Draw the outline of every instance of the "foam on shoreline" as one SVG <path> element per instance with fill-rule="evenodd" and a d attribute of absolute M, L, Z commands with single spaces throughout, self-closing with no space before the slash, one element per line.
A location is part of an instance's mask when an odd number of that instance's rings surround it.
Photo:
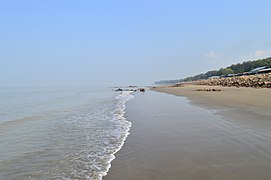
<path fill-rule="evenodd" d="M 112 121 L 114 121 L 118 123 L 118 125 L 119 125 L 116 133 L 120 133 L 118 135 L 118 139 L 120 139 L 120 140 L 117 147 L 110 156 L 110 158 L 108 161 L 108 166 L 106 167 L 106 171 L 100 174 L 99 179 L 101 180 L 103 176 L 106 176 L 108 172 L 111 167 L 111 162 L 115 159 L 115 155 L 123 146 L 126 139 L 130 133 L 129 132 L 132 123 L 126 120 L 125 116 L 126 102 L 134 98 L 134 96 L 130 94 L 134 91 L 125 91 L 120 94 L 116 96 L 116 98 L 118 101 L 116 105 L 116 109 L 115 110 L 111 112 L 113 116 Z"/>

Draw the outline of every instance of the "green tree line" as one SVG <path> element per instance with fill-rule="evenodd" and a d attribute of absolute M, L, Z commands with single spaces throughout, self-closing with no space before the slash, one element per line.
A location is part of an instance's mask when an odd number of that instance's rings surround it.
<path fill-rule="evenodd" d="M 231 74 L 237 74 L 251 71 L 253 69 L 264 66 L 268 66 L 271 67 L 271 57 L 267 58 L 253 61 L 245 61 L 242 63 L 234 64 L 225 68 L 220 68 L 219 70 L 215 70 L 209 71 L 205 73 L 200 74 L 193 76 L 187 77 L 183 79 L 175 80 L 167 80 L 155 82 L 156 84 L 175 83 L 180 82 L 193 81 L 202 79 L 206 79 L 213 76 L 221 76 Z"/>

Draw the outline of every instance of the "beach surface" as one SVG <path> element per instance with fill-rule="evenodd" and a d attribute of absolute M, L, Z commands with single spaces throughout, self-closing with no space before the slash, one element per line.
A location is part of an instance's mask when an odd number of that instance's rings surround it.
<path fill-rule="evenodd" d="M 152 90 L 159 92 L 181 96 L 188 98 L 192 104 L 213 110 L 216 110 L 217 114 L 224 116 L 226 118 L 238 120 L 240 121 L 243 120 L 246 122 L 255 123 L 255 125 L 262 125 L 262 122 L 254 121 L 256 119 L 268 121 L 271 121 L 271 89 L 265 88 L 253 88 L 239 87 L 241 88 L 233 87 L 212 86 L 198 85 L 185 85 L 181 87 L 159 86 L 161 87 L 152 88 Z M 211 89 L 222 90 L 220 91 L 196 91 L 198 90 L 202 90 L 205 89 Z M 270 123 L 266 122 L 268 124 Z"/>
<path fill-rule="evenodd" d="M 112 166 L 108 174 L 102 179 L 109 180 L 114 180 L 123 179 L 127 180 L 150 179 L 163 180 L 167 179 L 198 180 L 237 180 L 241 179 L 252 180 L 258 179 L 263 180 L 271 178 L 271 121 L 269 100 L 270 92 L 265 89 L 258 91 L 265 96 L 260 98 L 265 104 L 263 105 L 255 103 L 250 104 L 249 100 L 243 103 L 242 100 L 235 98 L 234 105 L 228 102 L 228 98 L 222 97 L 226 100 L 220 100 L 217 93 L 229 95 L 239 89 L 224 89 L 223 87 L 221 92 L 194 92 L 195 86 L 188 86 L 184 87 L 173 88 L 165 87 L 155 88 L 155 91 L 165 92 L 161 93 L 151 91 L 141 94 L 135 94 L 135 98 L 127 103 L 126 115 L 127 119 L 133 123 L 128 137 L 121 150 L 115 155 L 116 159 L 112 161 Z M 250 97 L 250 93 L 254 94 L 256 90 L 252 89 L 241 93 L 244 97 L 236 95 L 236 97 L 243 98 Z M 186 97 L 178 97 L 168 94 L 173 94 Z M 258 107 L 253 110 L 252 105 Z"/>

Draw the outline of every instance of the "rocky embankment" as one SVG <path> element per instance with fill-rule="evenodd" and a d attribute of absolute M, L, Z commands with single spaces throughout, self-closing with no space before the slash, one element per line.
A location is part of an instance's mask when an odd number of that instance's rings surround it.
<path fill-rule="evenodd" d="M 264 88 L 271 88 L 271 73 L 267 73 L 269 74 L 259 74 L 247 76 L 243 76 L 231 77 L 215 79 L 210 79 L 197 81 L 193 84 L 200 85 L 221 86 L 225 86 L 229 87 L 233 86 L 238 87 L 245 87 Z"/>

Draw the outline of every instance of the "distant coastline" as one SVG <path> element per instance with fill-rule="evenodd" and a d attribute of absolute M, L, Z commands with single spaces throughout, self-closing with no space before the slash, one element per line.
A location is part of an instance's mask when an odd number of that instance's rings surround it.
<path fill-rule="evenodd" d="M 270 70 L 262 71 L 259 69 L 261 72 L 259 73 L 271 72 L 271 57 L 268 57 L 268 58 L 251 61 L 245 61 L 242 63 L 234 64 L 225 68 L 221 68 L 218 70 L 212 70 L 205 73 L 200 74 L 193 76 L 188 77 L 181 79 L 170 80 L 166 80 L 156 81 L 155 83 L 156 85 L 163 84 L 173 84 L 181 82 L 185 82 L 202 80 L 214 77 L 217 78 L 229 77 L 247 75 L 252 75 L 257 73 L 257 68 L 265 67 L 265 69 L 269 69 Z"/>

